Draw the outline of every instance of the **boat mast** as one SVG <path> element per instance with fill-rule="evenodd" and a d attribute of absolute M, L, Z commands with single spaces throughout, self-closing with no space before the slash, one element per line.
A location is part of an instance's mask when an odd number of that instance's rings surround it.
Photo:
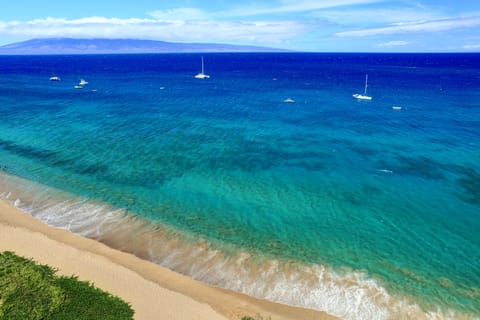
<path fill-rule="evenodd" d="M 365 86 L 364 95 L 367 95 L 368 79 L 368 74 L 366 74 Z"/>
<path fill-rule="evenodd" d="M 204 60 L 202 55 L 201 59 L 202 65 L 202 69 L 201 73 L 204 74 Z"/>

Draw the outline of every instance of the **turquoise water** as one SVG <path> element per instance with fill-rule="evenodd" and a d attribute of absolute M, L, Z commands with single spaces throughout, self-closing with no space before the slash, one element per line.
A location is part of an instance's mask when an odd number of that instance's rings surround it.
<path fill-rule="evenodd" d="M 0 87 L 0 163 L 4 168 L 0 184 L 3 197 L 16 202 L 17 206 L 54 225 L 61 226 L 154 261 L 199 280 L 281 302 L 323 310 L 350 319 L 422 318 L 437 312 L 441 317 L 480 317 L 480 58 L 475 55 L 214 54 L 205 57 L 207 80 L 194 79 L 201 56 L 178 55 L 0 57 L 0 73 L 5 80 Z M 372 102 L 354 101 L 352 94 L 363 90 L 364 73 L 368 72 Z M 72 88 L 82 77 L 91 83 L 80 91 Z M 52 69 L 62 78 L 61 82 L 48 82 Z M 289 97 L 296 99 L 291 105 L 282 101 Z"/>

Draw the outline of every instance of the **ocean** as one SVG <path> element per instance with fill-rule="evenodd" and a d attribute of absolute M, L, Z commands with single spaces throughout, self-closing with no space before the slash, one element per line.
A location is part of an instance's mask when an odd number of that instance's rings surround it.
<path fill-rule="evenodd" d="M 291 305 L 326 311 L 345 319 L 480 319 L 480 54 L 207 53 L 203 55 L 209 80 L 193 78 L 201 69 L 201 54 L 90 55 L 50 56 L 0 56 L 0 197 L 47 223 L 105 243 L 208 284 Z M 369 101 L 357 101 L 351 94 L 363 92 L 367 73 Z M 73 88 L 82 77 L 90 83 L 81 89 Z M 62 81 L 48 81 L 53 74 Z"/>

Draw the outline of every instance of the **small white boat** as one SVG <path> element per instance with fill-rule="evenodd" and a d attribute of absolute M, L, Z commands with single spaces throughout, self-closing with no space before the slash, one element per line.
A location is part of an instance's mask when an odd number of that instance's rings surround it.
<path fill-rule="evenodd" d="M 353 94 L 353 97 L 359 100 L 372 100 L 372 97 L 360 94 Z"/>
<path fill-rule="evenodd" d="M 210 78 L 210 76 L 204 73 L 204 62 L 203 55 L 201 59 L 202 65 L 201 63 L 202 67 L 202 71 L 196 75 L 195 74 L 195 78 L 200 79 L 205 79 Z"/>
<path fill-rule="evenodd" d="M 400 106 L 392 106 L 393 111 L 394 110 L 398 110 L 396 111 L 401 110 L 402 110 L 402 107 Z"/>
<path fill-rule="evenodd" d="M 81 85 L 75 85 L 74 88 L 77 89 L 83 89 L 83 86 Z"/>
<path fill-rule="evenodd" d="M 88 85 L 88 82 L 83 79 L 80 79 L 79 85 L 81 86 Z"/>
<path fill-rule="evenodd" d="M 61 81 L 60 77 L 56 76 L 52 76 L 48 79 L 51 81 Z"/>
<path fill-rule="evenodd" d="M 283 101 L 285 103 L 294 103 L 295 101 L 295 100 L 291 98 L 288 98 Z"/>
<path fill-rule="evenodd" d="M 357 94 L 359 93 L 353 94 L 353 97 L 359 100 L 372 100 L 372 97 L 367 95 L 368 79 L 368 74 L 366 74 L 365 84 L 364 93 L 365 94 Z"/>

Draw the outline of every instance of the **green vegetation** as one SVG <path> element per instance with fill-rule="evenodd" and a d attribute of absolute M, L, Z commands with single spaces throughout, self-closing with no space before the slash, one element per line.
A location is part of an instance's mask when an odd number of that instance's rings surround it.
<path fill-rule="evenodd" d="M 271 320 L 271 317 L 270 316 L 267 318 L 262 317 L 261 315 L 258 315 L 254 318 L 249 316 L 245 316 L 240 320 Z"/>
<path fill-rule="evenodd" d="M 55 275 L 55 270 L 48 266 L 37 264 L 31 260 L 17 256 L 11 252 L 2 252 L 0 256 L 0 320 L 69 320 L 110 319 L 114 320 L 133 319 L 133 311 L 130 305 L 118 298 L 95 287 L 88 282 L 80 281 L 75 277 L 60 277 Z"/>

